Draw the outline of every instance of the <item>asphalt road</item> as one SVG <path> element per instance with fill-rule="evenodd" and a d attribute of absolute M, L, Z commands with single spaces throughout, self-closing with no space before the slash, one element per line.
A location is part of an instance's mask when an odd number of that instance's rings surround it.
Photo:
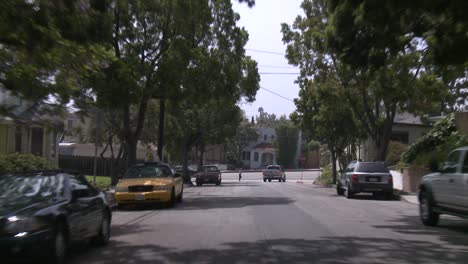
<path fill-rule="evenodd" d="M 109 245 L 101 248 L 88 247 L 73 253 L 70 263 L 139 263 L 303 263 L 360 263 L 390 263 L 394 264 L 417 263 L 468 263 L 468 221 L 450 217 L 444 217 L 439 228 L 428 228 L 420 224 L 416 205 L 400 201 L 376 200 L 367 195 L 351 200 L 337 196 L 333 189 L 314 186 L 310 184 L 299 184 L 291 180 L 287 183 L 252 181 L 226 181 L 220 186 L 206 185 L 202 187 L 186 188 L 184 202 L 171 209 L 138 208 L 113 212 L 113 236 Z"/>
<path fill-rule="evenodd" d="M 302 179 L 304 181 L 308 181 L 312 182 L 319 174 L 319 171 L 288 171 L 287 170 L 286 175 L 287 180 L 292 181 L 297 181 Z M 263 176 L 261 172 L 243 172 L 242 175 L 242 180 L 245 181 L 256 180 L 254 181 L 262 180 Z M 222 173 L 222 179 L 225 180 L 238 180 L 239 173 L 237 172 L 230 172 L 228 173 Z"/>

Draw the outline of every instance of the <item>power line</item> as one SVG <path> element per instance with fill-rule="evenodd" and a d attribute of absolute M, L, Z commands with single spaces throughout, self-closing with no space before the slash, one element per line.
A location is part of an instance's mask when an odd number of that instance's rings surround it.
<path fill-rule="evenodd" d="M 247 49 L 245 50 L 255 52 L 268 54 L 275 55 L 279 55 L 284 56 L 287 54 L 279 52 L 267 51 L 263 50 L 251 49 Z"/>
<path fill-rule="evenodd" d="M 291 99 L 281 95 L 275 92 L 263 87 L 259 87 L 262 89 L 275 95 L 289 101 L 294 103 L 295 102 Z"/>

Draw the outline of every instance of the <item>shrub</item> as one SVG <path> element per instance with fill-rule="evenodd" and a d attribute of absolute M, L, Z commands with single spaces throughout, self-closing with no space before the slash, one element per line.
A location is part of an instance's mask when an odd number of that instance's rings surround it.
<path fill-rule="evenodd" d="M 17 153 L 15 154 L 0 155 L 0 173 L 18 172 L 27 171 L 41 170 L 54 169 L 54 168 L 47 159 L 31 154 L 21 154 Z"/>
<path fill-rule="evenodd" d="M 322 184 L 326 185 L 330 184 L 334 184 L 333 179 L 332 170 L 332 166 L 333 165 L 329 164 L 328 165 L 324 167 L 320 175 L 315 181 L 316 184 Z"/>
<path fill-rule="evenodd" d="M 454 149 L 468 144 L 468 136 L 462 134 L 457 131 L 454 114 L 450 114 L 444 119 L 436 123 L 431 131 L 415 143 L 411 145 L 405 153 L 403 153 L 401 160 L 405 165 L 416 165 L 426 167 L 432 170 L 436 170 L 445 159 L 450 151 Z"/>
<path fill-rule="evenodd" d="M 393 166 L 397 164 L 400 160 L 401 158 L 403 153 L 407 150 L 408 146 L 407 145 L 400 142 L 395 141 L 391 141 L 389 144 L 385 162 L 387 166 Z"/>

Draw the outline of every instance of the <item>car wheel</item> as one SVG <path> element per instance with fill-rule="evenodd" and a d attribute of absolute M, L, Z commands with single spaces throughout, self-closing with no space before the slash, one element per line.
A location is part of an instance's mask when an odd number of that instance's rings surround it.
<path fill-rule="evenodd" d="M 347 199 L 349 199 L 353 198 L 354 194 L 351 190 L 351 188 L 349 184 L 348 184 L 346 189 L 344 193 L 344 195 L 345 195 Z"/>
<path fill-rule="evenodd" d="M 422 223 L 427 226 L 435 226 L 438 224 L 440 216 L 439 214 L 434 212 L 433 205 L 432 196 L 428 193 L 424 191 L 423 190 L 420 194 L 420 202 L 419 206 L 420 216 Z"/>
<path fill-rule="evenodd" d="M 389 191 L 388 192 L 384 192 L 384 199 L 387 200 L 393 200 L 394 196 L 393 197 L 393 192 Z"/>
<path fill-rule="evenodd" d="M 173 187 L 171 190 L 171 195 L 170 199 L 167 203 L 167 208 L 172 208 L 175 204 L 176 199 L 175 190 Z"/>
<path fill-rule="evenodd" d="M 216 186 L 217 186 L 221 185 L 221 181 L 217 181 L 219 182 L 216 182 Z"/>
<path fill-rule="evenodd" d="M 266 182 L 266 179 L 263 179 L 264 182 Z"/>
<path fill-rule="evenodd" d="M 269 179 L 267 180 L 270 182 L 273 180 Z"/>
<path fill-rule="evenodd" d="M 344 195 L 344 191 L 345 192 L 342 187 L 340 183 L 338 181 L 336 189 L 337 191 L 337 195 L 342 196 L 340 195 Z"/>
<path fill-rule="evenodd" d="M 97 245 L 106 245 L 109 241 L 111 233 L 111 222 L 110 218 L 109 213 L 108 211 L 104 211 L 100 229 L 99 234 L 95 237 L 94 242 Z"/>
<path fill-rule="evenodd" d="M 56 227 L 53 242 L 51 255 L 50 253 L 50 263 L 58 264 L 62 264 L 66 262 L 65 261 L 68 249 L 67 234 L 66 228 L 63 222 L 59 222 Z"/>
<path fill-rule="evenodd" d="M 177 198 L 177 202 L 181 203 L 182 201 L 183 203 L 183 187 L 181 191 L 181 192 Z"/>

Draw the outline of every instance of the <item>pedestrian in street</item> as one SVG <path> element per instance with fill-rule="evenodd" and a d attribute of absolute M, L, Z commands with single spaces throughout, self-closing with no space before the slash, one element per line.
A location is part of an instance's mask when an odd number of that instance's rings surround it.
<path fill-rule="evenodd" d="M 243 170 L 239 169 L 239 183 L 241 181 L 242 175 L 242 171 Z"/>

